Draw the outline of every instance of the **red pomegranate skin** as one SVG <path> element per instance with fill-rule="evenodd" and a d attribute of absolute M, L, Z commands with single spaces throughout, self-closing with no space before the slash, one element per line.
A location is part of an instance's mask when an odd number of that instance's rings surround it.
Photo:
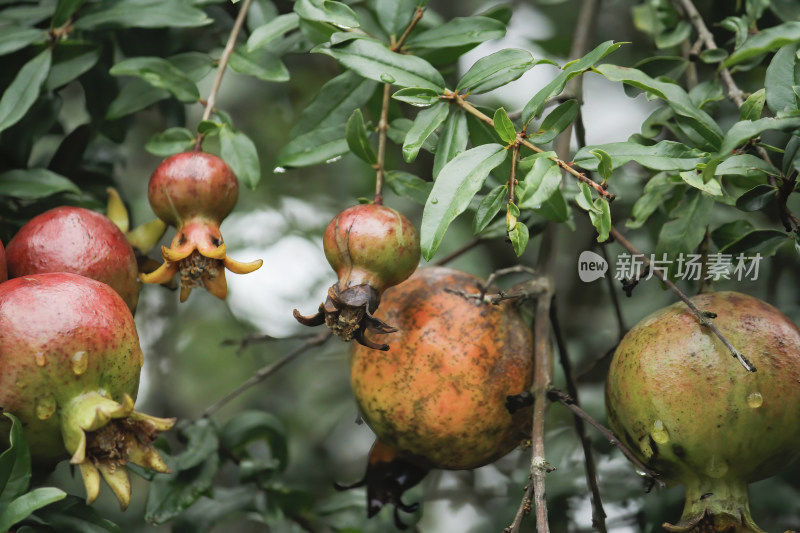
<path fill-rule="evenodd" d="M 62 428 L 59 413 L 70 401 L 81 395 L 102 390 L 107 397 L 122 403 L 124 393 L 136 398 L 143 359 L 134 322 L 129 309 L 116 292 L 105 284 L 70 273 L 47 273 L 14 278 L 0 285 L 0 401 L 5 411 L 15 414 L 24 424 L 26 439 L 37 464 L 50 464 L 69 457 L 62 436 Z"/>
<path fill-rule="evenodd" d="M 416 269 L 420 258 L 420 247 L 418 235 L 412 223 L 404 216 L 392 208 L 375 204 L 361 204 L 349 208 L 337 214 L 327 227 L 323 239 L 324 250 L 328 262 L 338 275 L 340 292 L 354 285 L 367 284 L 376 289 L 379 296 L 385 288 L 400 283 L 409 277 Z"/>
<path fill-rule="evenodd" d="M 519 394 L 529 389 L 533 378 L 532 350 L 533 342 L 531 330 L 512 306 L 506 303 L 495 306 L 448 291 L 462 291 L 473 295 L 479 292 L 482 281 L 477 277 L 448 268 L 434 267 L 417 270 L 407 281 L 386 290 L 375 316 L 393 325 L 399 330 L 386 336 L 390 349 L 385 352 L 358 345 L 353 346 L 351 362 L 351 384 L 363 418 L 381 440 L 394 447 L 408 460 L 426 468 L 469 469 L 485 465 L 508 453 L 530 434 L 531 408 L 522 409 L 511 415 L 505 407 L 507 396 Z"/>
<path fill-rule="evenodd" d="M 5 248 L 3 245 L 2 241 L 0 241 L 0 283 L 5 282 L 8 278 L 7 260 L 6 257 Z"/>
<path fill-rule="evenodd" d="M 25 224 L 11 240 L 6 249 L 9 277 L 14 278 L 49 272 L 72 272 L 108 284 L 119 293 L 132 313 L 136 310 L 139 295 L 138 268 L 134 251 L 123 233 L 112 221 L 102 214 L 80 207 L 62 206 L 47 211 L 35 217 Z"/>
<path fill-rule="evenodd" d="M 151 176 L 148 187 L 148 195 L 151 206 L 158 217 L 165 222 L 176 227 L 189 218 L 199 217 L 220 223 L 233 209 L 238 199 L 238 181 L 231 168 L 220 158 L 212 154 L 194 151 L 176 154 L 163 161 Z"/>

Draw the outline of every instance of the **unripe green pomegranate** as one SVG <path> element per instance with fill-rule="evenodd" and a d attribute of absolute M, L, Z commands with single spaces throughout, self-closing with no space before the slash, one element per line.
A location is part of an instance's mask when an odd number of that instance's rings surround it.
<path fill-rule="evenodd" d="M 81 470 L 89 504 L 98 496 L 100 476 L 106 480 L 124 509 L 130 500 L 130 481 L 125 465 L 128 461 L 159 472 L 167 472 L 167 466 L 151 444 L 159 433 L 172 427 L 174 420 L 157 418 L 134 411 L 134 405 L 143 359 L 133 318 L 121 297 L 108 285 L 72 273 L 45 273 L 16 278 L 0 284 L 0 406 L 21 419 L 35 468 L 48 468 L 66 457 Z M 1 428 L 0 435 L 7 435 L 7 428 Z"/>
<path fill-rule="evenodd" d="M 262 266 L 262 260 L 245 263 L 238 262 L 227 256 L 226 248 L 219 227 L 222 221 L 233 209 L 238 199 L 238 182 L 231 168 L 220 157 L 198 151 L 177 154 L 166 159 L 156 169 L 150 179 L 148 187 L 148 195 L 151 206 L 158 217 L 168 224 L 177 227 L 177 232 L 169 248 L 162 247 L 163 264 L 154 272 L 139 275 L 144 283 L 167 283 L 180 273 L 181 284 L 180 301 L 185 301 L 194 287 L 204 287 L 212 294 L 222 299 L 227 295 L 226 269 L 238 274 L 250 273 Z"/>
<path fill-rule="evenodd" d="M 616 351 L 608 374 L 606 396 L 609 423 L 619 439 L 669 484 L 683 484 L 686 489 L 685 507 L 680 522 L 675 525 L 664 524 L 669 531 L 717 531 L 760 532 L 750 515 L 747 484 L 774 475 L 800 455 L 800 331 L 785 315 L 759 299 L 735 292 L 720 292 L 696 296 L 692 299 L 699 308 L 717 315 L 713 322 L 726 338 L 754 364 L 757 372 L 747 372 L 713 333 L 699 324 L 698 319 L 683 303 L 676 303 L 645 318 L 624 337 Z"/>
<path fill-rule="evenodd" d="M 48 272 L 69 272 L 85 276 L 108 284 L 120 294 L 132 313 L 136 310 L 139 294 L 138 268 L 135 254 L 122 231 L 106 216 L 84 208 L 68 206 L 62 206 L 51 209 L 33 218 L 24 225 L 10 241 L 6 250 L 9 275 L 13 278 Z"/>
<path fill-rule="evenodd" d="M 403 458 L 425 468 L 470 469 L 485 465 L 505 455 L 530 435 L 531 406 L 510 414 L 506 407 L 507 397 L 528 391 L 533 379 L 532 332 L 512 304 L 492 305 L 464 295 L 478 295 L 482 281 L 472 275 L 446 268 L 435 267 L 418 270 L 410 279 L 386 291 L 376 317 L 396 325 L 397 331 L 386 335 L 394 348 L 386 353 L 354 344 L 351 360 L 351 384 L 357 402 L 364 419 L 380 440 L 395 448 Z"/>
<path fill-rule="evenodd" d="M 296 309 L 293 314 L 299 322 L 309 326 L 325 324 L 335 333 L 347 341 L 353 339 L 366 346 L 386 351 L 389 346 L 373 342 L 365 336 L 365 331 L 382 334 L 394 331 L 393 327 L 372 316 L 378 306 L 384 290 L 405 280 L 416 270 L 420 256 L 419 237 L 414 227 L 406 217 L 391 208 L 376 204 L 361 204 L 349 208 L 336 215 L 326 228 L 323 241 L 325 255 L 330 265 L 337 272 L 338 280 L 329 290 L 325 303 L 321 304 L 317 315 L 303 316 Z"/>

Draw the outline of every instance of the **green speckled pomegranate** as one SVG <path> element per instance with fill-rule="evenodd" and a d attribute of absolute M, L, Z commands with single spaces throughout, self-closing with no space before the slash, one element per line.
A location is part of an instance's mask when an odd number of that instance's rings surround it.
<path fill-rule="evenodd" d="M 387 290 L 375 317 L 397 325 L 398 331 L 386 335 L 393 348 L 386 353 L 354 344 L 351 361 L 351 384 L 363 418 L 381 440 L 397 449 L 402 456 L 424 468 L 472 469 L 489 463 L 503 456 L 530 436 L 531 407 L 509 414 L 505 404 L 508 397 L 528 390 L 533 380 L 532 350 L 533 342 L 531 330 L 511 304 L 493 305 L 449 291 L 478 294 L 482 281 L 474 276 L 447 268 L 421 268 L 409 280 Z"/>
<path fill-rule="evenodd" d="M 699 308 L 716 314 L 715 324 L 727 339 L 755 365 L 757 372 L 747 372 L 712 332 L 700 325 L 694 314 L 681 302 L 646 317 L 624 337 L 616 351 L 608 374 L 606 396 L 609 422 L 616 435 L 647 465 L 660 474 L 667 483 L 685 485 L 687 501 L 680 521 L 677 525 L 663 524 L 670 531 L 720 531 L 761 532 L 752 519 L 749 508 L 747 484 L 774 475 L 800 455 L 800 331 L 785 315 L 759 299 L 735 292 L 720 292 L 696 296 L 693 301 Z"/>
<path fill-rule="evenodd" d="M 375 343 L 365 336 L 365 331 L 382 334 L 394 331 L 393 327 L 371 316 L 377 308 L 384 290 L 407 279 L 416 270 L 420 257 L 419 238 L 415 228 L 407 218 L 393 209 L 378 204 L 363 204 L 351 207 L 336 215 L 326 228 L 323 241 L 325 255 L 332 268 L 337 272 L 338 280 L 329 290 L 326 302 L 320 305 L 318 313 L 312 316 L 303 316 L 296 309 L 293 314 L 299 322 L 309 326 L 325 324 L 335 333 L 347 341 L 354 339 L 361 344 L 376 349 L 387 350 L 389 346 Z"/>
<path fill-rule="evenodd" d="M 48 468 L 66 457 L 79 466 L 87 491 L 87 501 L 92 502 L 98 496 L 100 476 L 104 478 L 116 495 L 123 509 L 129 504 L 130 483 L 125 464 L 130 462 L 161 472 L 167 471 L 165 463 L 151 445 L 158 433 L 172 427 L 175 419 L 161 419 L 135 412 L 134 405 L 143 359 L 133 318 L 122 298 L 108 285 L 79 275 L 64 273 L 45 273 L 16 278 L 0 285 L 0 405 L 22 421 L 35 468 Z M 8 434 L 4 427 L 0 434 Z M 0 424 L 9 422 L 3 418 Z"/>

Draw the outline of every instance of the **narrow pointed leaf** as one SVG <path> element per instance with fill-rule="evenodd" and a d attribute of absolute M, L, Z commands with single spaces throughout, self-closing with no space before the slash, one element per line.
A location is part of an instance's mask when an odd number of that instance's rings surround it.
<path fill-rule="evenodd" d="M 401 171 L 387 171 L 385 177 L 387 186 L 398 196 L 407 197 L 416 203 L 424 206 L 431 191 L 433 186 L 432 182 L 424 180 L 410 173 Z"/>
<path fill-rule="evenodd" d="M 446 119 L 450 110 L 449 104 L 445 102 L 439 102 L 429 108 L 419 112 L 406 136 L 402 149 L 404 160 L 409 163 L 415 160 L 424 143 L 430 136 Z"/>
<path fill-rule="evenodd" d="M 758 136 L 765 131 L 772 130 L 789 130 L 800 128 L 800 116 L 777 118 L 768 117 L 753 121 L 739 121 L 729 128 L 719 149 L 719 154 L 724 155 L 729 153 L 739 146 Z"/>
<path fill-rule="evenodd" d="M 767 184 L 762 184 L 754 187 L 742 194 L 736 201 L 736 207 L 741 210 L 748 212 L 757 211 L 767 206 L 773 199 L 777 197 L 778 192 L 776 188 Z"/>
<path fill-rule="evenodd" d="M 129 28 L 197 27 L 210 24 L 214 21 L 203 10 L 196 7 L 187 2 L 165 2 L 161 0 L 141 0 L 139 1 L 123 1 L 99 2 L 86 9 L 76 21 L 74 25 L 75 29 L 86 30 Z"/>
<path fill-rule="evenodd" d="M 401 89 L 393 94 L 391 98 L 419 107 L 426 107 L 434 104 L 440 101 L 440 92 L 431 89 L 411 87 L 407 88 Z"/>
<path fill-rule="evenodd" d="M 516 141 L 516 129 L 503 108 L 499 108 L 495 113 L 493 119 L 494 127 L 501 139 L 505 142 L 510 144 Z"/>
<path fill-rule="evenodd" d="M 277 82 L 284 82 L 290 80 L 290 75 L 287 68 L 277 56 L 271 53 L 258 51 L 248 52 L 245 47 L 241 46 L 236 48 L 229 58 L 229 65 L 233 70 L 242 74 L 248 75 L 264 81 Z"/>
<path fill-rule="evenodd" d="M 523 186 L 518 191 L 518 201 L 519 207 L 525 209 L 539 209 L 559 189 L 562 180 L 560 168 L 552 161 L 546 158 L 537 158 L 529 171 L 519 185 Z"/>
<path fill-rule="evenodd" d="M 485 196 L 478 206 L 473 223 L 473 233 L 477 235 L 481 233 L 496 216 L 508 201 L 508 186 L 504 184 L 496 187 Z"/>
<path fill-rule="evenodd" d="M 286 13 L 275 18 L 252 32 L 247 41 L 247 50 L 251 52 L 255 50 L 263 47 L 287 33 L 299 27 L 299 16 L 295 13 Z"/>
<path fill-rule="evenodd" d="M 416 0 L 376 0 L 372 3 L 374 6 L 374 10 L 380 24 L 389 36 L 393 36 L 398 39 L 402 34 L 414 15 L 416 8 L 419 2 Z"/>
<path fill-rule="evenodd" d="M 297 0 L 294 6 L 294 12 L 304 19 L 312 21 L 330 23 L 345 28 L 355 28 L 361 26 L 358 17 L 354 11 L 344 3 L 332 0 Z"/>
<path fill-rule="evenodd" d="M 724 61 L 723 66 L 728 67 L 741 63 L 759 55 L 774 51 L 785 45 L 800 42 L 800 21 L 792 21 L 761 30 L 753 35 L 748 36 L 743 45 L 733 52 L 728 59 Z"/>
<path fill-rule="evenodd" d="M 22 521 L 35 511 L 50 504 L 65 498 L 68 495 L 63 491 L 53 487 L 40 487 L 17 498 L 9 503 L 0 513 L 0 531 L 8 531 L 13 525 Z"/>
<path fill-rule="evenodd" d="M 200 97 L 197 85 L 185 74 L 167 60 L 159 57 L 134 57 L 118 62 L 108 72 L 115 76 L 134 76 L 142 79 L 154 87 L 168 90 L 181 101 L 189 103 L 196 102 Z"/>
<path fill-rule="evenodd" d="M 740 120 L 745 120 L 754 121 L 760 119 L 766 99 L 766 90 L 763 88 L 751 94 L 745 101 L 740 109 Z"/>
<path fill-rule="evenodd" d="M 456 156 L 466 150 L 469 138 L 469 133 L 466 114 L 461 110 L 455 110 L 449 114 L 441 133 L 437 147 L 434 155 L 433 174 L 434 179 L 437 177 L 443 167 Z"/>
<path fill-rule="evenodd" d="M 598 212 L 594 211 L 590 211 L 589 214 L 591 222 L 598 232 L 597 242 L 604 242 L 608 239 L 611 226 L 611 221 L 610 206 L 607 200 L 601 197 L 594 202 L 594 206 Z"/>
<path fill-rule="evenodd" d="M 797 65 L 800 61 L 797 56 L 800 45 L 792 44 L 783 47 L 776 52 L 766 70 L 764 79 L 767 105 L 773 114 L 786 110 L 793 110 L 798 109 L 798 99 L 792 87 L 800 85 L 800 70 Z"/>
<path fill-rule="evenodd" d="M 364 122 L 361 110 L 357 108 L 353 113 L 347 123 L 346 128 L 346 140 L 351 151 L 359 158 L 371 165 L 377 164 L 377 157 L 375 152 L 370 143 L 369 138 Z"/>
<path fill-rule="evenodd" d="M 480 43 L 490 40 L 502 38 L 506 32 L 505 24 L 495 19 L 481 16 L 474 16 L 470 17 L 456 17 L 443 24 L 419 33 L 408 39 L 406 46 L 411 49 L 434 49 L 450 47 L 459 47 L 467 45 Z"/>
<path fill-rule="evenodd" d="M 237 177 L 251 189 L 255 189 L 261 178 L 260 164 L 256 147 L 253 141 L 245 134 L 228 126 L 220 128 L 220 154 L 223 160 L 229 164 Z"/>
<path fill-rule="evenodd" d="M 0 33 L 0 56 L 8 54 L 24 48 L 30 44 L 39 41 L 44 41 L 47 37 L 47 33 L 41 29 L 5 26 Z"/>
<path fill-rule="evenodd" d="M 315 98 L 304 110 L 293 127 L 291 133 L 292 138 L 308 133 L 317 128 L 340 127 L 343 134 L 345 124 L 354 109 L 360 107 L 366 103 L 374 92 L 377 85 L 374 81 L 366 79 L 351 71 L 346 71 L 325 83 Z M 340 133 L 339 138 L 343 139 L 344 135 Z"/>
<path fill-rule="evenodd" d="M 706 160 L 707 153 L 674 141 L 663 141 L 651 146 L 647 146 L 628 141 L 599 145 L 593 145 L 582 148 L 575 154 L 574 161 L 579 166 L 588 170 L 597 170 L 600 162 L 591 150 L 599 149 L 610 155 L 612 167 L 617 168 L 629 162 L 634 161 L 647 168 L 655 170 L 690 170 Z"/>
<path fill-rule="evenodd" d="M 564 102 L 557 107 L 545 117 L 540 127 L 529 139 L 532 143 L 539 144 L 547 143 L 553 140 L 573 122 L 579 111 L 580 107 L 576 100 L 572 99 Z"/>
<path fill-rule="evenodd" d="M 145 149 L 151 154 L 164 157 L 185 151 L 190 150 L 195 143 L 196 139 L 193 133 L 185 128 L 175 127 L 166 130 L 152 136 L 145 145 Z"/>
<path fill-rule="evenodd" d="M 52 50 L 47 48 L 29 61 L 22 67 L 0 98 L 0 132 L 17 123 L 31 107 L 38 98 L 42 85 L 48 75 L 52 59 Z"/>
<path fill-rule="evenodd" d="M 9 196 L 22 199 L 35 199 L 45 197 L 62 192 L 71 192 L 80 195 L 80 189 L 70 180 L 51 171 L 41 168 L 9 170 L 0 175 L 0 195 Z"/>
<path fill-rule="evenodd" d="M 478 60 L 463 76 L 456 87 L 457 92 L 468 92 L 474 94 L 485 93 L 507 84 L 517 79 L 534 66 L 536 62 L 529 51 L 518 49 L 505 49 Z"/>

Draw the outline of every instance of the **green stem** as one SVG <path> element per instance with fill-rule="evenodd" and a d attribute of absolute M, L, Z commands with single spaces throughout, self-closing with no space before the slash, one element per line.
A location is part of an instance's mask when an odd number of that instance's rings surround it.
<path fill-rule="evenodd" d="M 739 533 L 764 533 L 754 522 L 750 513 L 748 492 L 746 483 L 740 480 L 725 478 L 713 478 L 706 476 L 701 476 L 685 482 L 686 490 L 685 507 L 680 521 L 677 525 L 664 524 L 665 529 L 672 532 L 684 532 L 735 531 Z"/>

